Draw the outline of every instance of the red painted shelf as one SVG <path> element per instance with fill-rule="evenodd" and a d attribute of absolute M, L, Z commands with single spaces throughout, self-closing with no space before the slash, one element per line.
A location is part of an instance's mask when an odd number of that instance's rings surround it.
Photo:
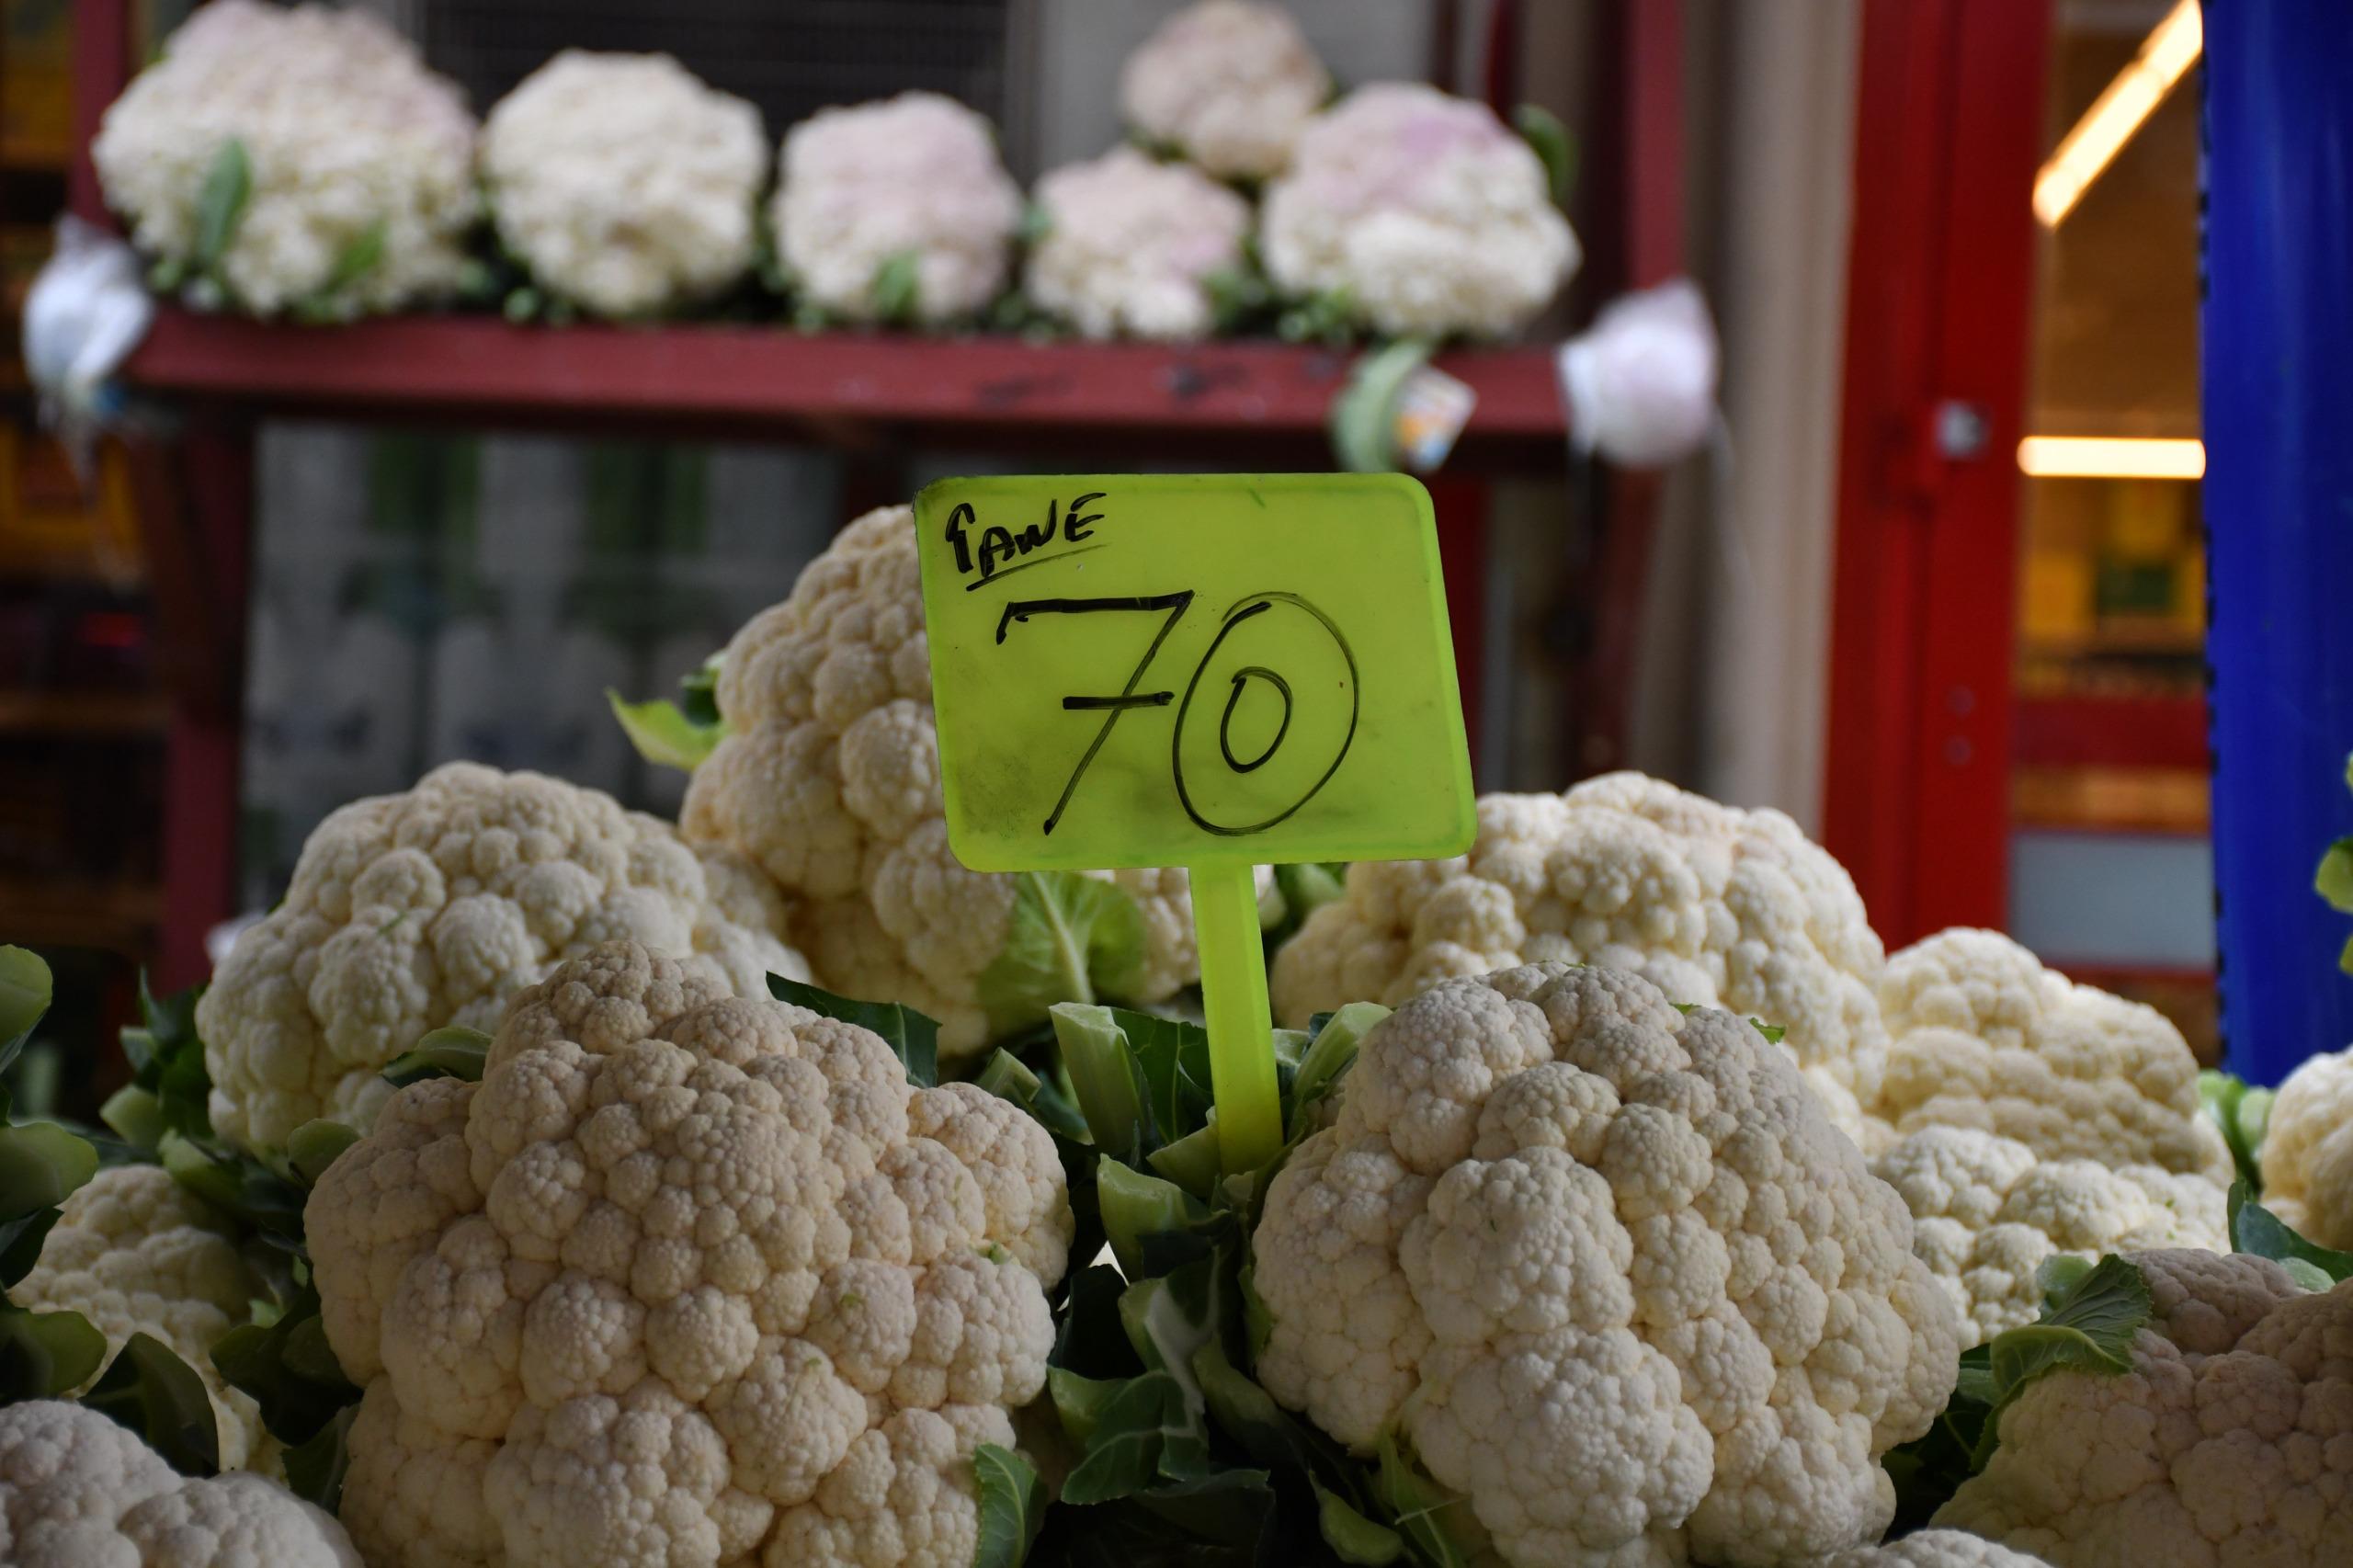
<path fill-rule="evenodd" d="M 2019 698 L 2016 706 L 2015 762 L 2020 765 L 2067 767 L 2207 769 L 2207 711 L 2201 696 Z"/>
<path fill-rule="evenodd" d="M 1353 356 L 1320 347 L 1254 340 L 1189 346 L 1027 342 L 1011 336 L 922 337 L 887 333 L 800 334 L 779 326 L 727 324 L 517 326 L 486 316 L 410 316 L 325 328 L 267 324 L 165 309 L 128 368 L 131 381 L 152 392 L 228 402 L 268 412 L 548 426 L 617 425 L 766 434 L 801 432 L 843 446 L 895 435 L 1091 453 L 1116 440 L 1119 452 L 1281 450 L 1328 467 L 1325 420 Z M 1449 352 L 1437 363 L 1474 389 L 1478 402 L 1450 467 L 1542 470 L 1563 463 L 1565 419 L 1551 350 L 1523 347 Z"/>

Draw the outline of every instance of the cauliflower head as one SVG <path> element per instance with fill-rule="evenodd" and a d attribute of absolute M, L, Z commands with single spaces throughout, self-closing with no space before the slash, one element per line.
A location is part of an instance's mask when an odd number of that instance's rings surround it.
<path fill-rule="evenodd" d="M 803 299 L 849 322 L 873 322 L 887 311 L 878 282 L 892 265 L 912 267 L 911 315 L 924 326 L 968 318 L 991 302 L 1005 287 L 1023 208 L 1020 191 L 1001 164 L 993 130 L 985 119 L 942 95 L 912 90 L 889 99 L 823 110 L 786 133 L 772 213 L 781 259 Z"/>
<path fill-rule="evenodd" d="M 1878 1540 L 1896 1501 L 1877 1456 L 1926 1429 L 1955 1384 L 1958 1323 L 1912 1245 L 1904 1207 L 1827 1119 L 1787 1058 L 1745 1020 L 1707 1008 L 1682 1015 L 1647 981 L 1626 971 L 1542 963 L 1441 983 L 1405 1003 L 1364 1037 L 1335 1124 L 1302 1142 L 1272 1182 L 1254 1244 L 1256 1286 L 1273 1324 L 1256 1370 L 1267 1391 L 1354 1448 L 1402 1430 L 1438 1482 L 1465 1494 L 1506 1562 L 1518 1568 L 1684 1563 L 1780 1564 Z"/>
<path fill-rule="evenodd" d="M 1397 1004 L 1437 982 L 1529 961 L 1591 962 L 1641 972 L 1675 1000 L 1724 1007 L 1774 1024 L 1842 1130 L 1860 1138 L 1861 1107 L 1876 1096 L 1885 1042 L 1873 990 L 1884 959 L 1848 874 L 1781 812 L 1729 808 L 1637 773 L 1591 778 L 1561 795 L 1490 794 L 1479 801 L 1477 838 L 1468 857 L 1438 861 L 1368 863 L 1350 868 L 1342 897 L 1316 910 L 1278 954 L 1270 984 L 1278 1016 L 1291 1028 L 1355 999 Z"/>
<path fill-rule="evenodd" d="M 2313 1056 L 2299 1065 L 2280 1085 L 2272 1105 L 2260 1154 L 2263 1204 L 2293 1229 L 2320 1244 L 2339 1249 L 2353 1248 L 2353 1050 Z"/>
<path fill-rule="evenodd" d="M 1136 149 L 1122 146 L 1097 159 L 1059 167 L 1040 179 L 1034 198 L 1045 215 L 1047 230 L 1031 250 L 1025 275 L 1025 290 L 1033 302 L 1092 339 L 1126 335 L 1164 340 L 1194 340 L 1211 332 L 1216 316 L 1206 281 L 1211 272 L 1240 265 L 1251 216 L 1249 205 L 1233 192 L 1186 165 L 1158 163 Z"/>
<path fill-rule="evenodd" d="M 748 274 L 755 260 L 756 207 L 769 171 L 769 146 L 758 112 L 751 104 L 707 86 L 670 55 L 594 52 L 574 49 L 562 51 L 526 78 L 493 108 L 482 130 L 482 168 L 500 238 L 542 286 L 601 315 L 634 316 L 658 312 L 721 293 Z"/>
<path fill-rule="evenodd" d="M 12 1302 L 32 1311 L 77 1311 L 106 1336 L 109 1360 L 134 1334 L 145 1333 L 173 1349 L 203 1381 L 215 1412 L 221 1466 L 227 1471 L 261 1466 L 275 1449 L 253 1399 L 223 1382 L 210 1356 L 214 1342 L 247 1320 L 257 1283 L 240 1254 L 232 1226 L 156 1165 L 129 1165 L 103 1168 L 67 1199 L 32 1270 L 8 1292 Z"/>
<path fill-rule="evenodd" d="M 1150 142 L 1170 146 L 1209 173 L 1222 179 L 1264 179 L 1285 170 L 1298 139 L 1330 91 L 1329 74 L 1286 8 L 1256 0 L 1200 0 L 1171 16 L 1127 58 L 1120 81 L 1120 106 L 1130 127 Z"/>
<path fill-rule="evenodd" d="M 2041 1159 L 2025 1143 L 1971 1127 L 1930 1126 L 1910 1133 L 1874 1159 L 1872 1172 L 1902 1195 L 1914 1219 L 1914 1246 L 1961 1315 L 1963 1349 L 2040 1318 L 2044 1301 L 2037 1272 L 2047 1259 L 2064 1255 L 2095 1261 L 2102 1253 L 2158 1248 L 2230 1249 L 2224 1188 L 2206 1178 L 2144 1165 L 2110 1167 L 2088 1159 Z"/>
<path fill-rule="evenodd" d="M 342 1515 L 378 1568 L 557 1568 L 623 1561 L 685 1568 L 969 1563 L 976 1542 L 974 1448 L 1015 1441 L 1009 1413 L 1040 1392 L 1054 1333 L 1045 1291 L 1061 1275 L 1074 1224 L 1052 1140 L 1016 1107 L 966 1084 L 915 1091 L 881 1038 L 774 1000 L 733 997 L 709 971 L 619 941 L 569 962 L 521 995 L 494 1040 L 481 1084 L 433 1079 L 404 1088 L 315 1187 L 304 1214 L 330 1346 L 366 1394 L 351 1430 Z"/>
<path fill-rule="evenodd" d="M 247 1149 L 275 1149 L 302 1122 L 324 1116 L 363 1123 L 389 1093 L 379 1070 L 435 1027 L 494 1028 L 513 996 L 564 959 L 623 936 L 692 958 L 743 995 L 766 995 L 768 971 L 805 981 L 808 968 L 784 943 L 782 898 L 715 848 L 690 849 L 665 823 L 624 809 L 609 796 L 540 775 L 455 762 L 434 770 L 405 793 L 359 800 L 331 813 L 307 839 L 281 906 L 238 938 L 198 1006 L 216 1131 Z"/>
<path fill-rule="evenodd" d="M 1866 1106 L 1898 1136 L 1932 1125 L 1973 1128 L 2018 1140 L 2042 1158 L 2083 1158 L 2118 1167 L 2146 1165 L 2229 1184 L 2233 1165 L 2220 1132 L 2200 1105 L 2195 1058 L 2177 1029 L 2161 1013 L 2048 971 L 2031 952 L 1997 932 L 1961 928 L 1941 932 L 1890 958 L 1878 991 L 1889 1038 L 1887 1066 L 1878 1104 Z"/>
<path fill-rule="evenodd" d="M 1543 311 L 1582 259 L 1574 234 L 1551 199 L 1548 175 L 1535 153 L 1484 106 L 1422 85 L 1386 83 L 1362 86 L 1311 122 L 1299 139 L 1290 172 L 1267 187 L 1261 243 L 1269 275 L 1290 296 L 1339 293 L 1357 320 L 1383 335 L 1503 336 L 1521 327 Z"/>
<path fill-rule="evenodd" d="M 756 865 L 798 903 L 798 925 L 823 983 L 847 994 L 898 1000 L 940 1020 L 943 1060 L 976 1052 L 993 1033 L 984 977 L 1006 948 L 1024 893 L 1021 877 L 969 871 L 949 848 L 913 515 L 895 506 L 857 518 L 801 575 L 789 597 L 743 626 L 725 653 L 715 698 L 730 733 L 692 776 L 680 817 L 687 840 L 733 853 Z M 1179 869 L 1128 869 L 1095 874 L 1131 898 L 1142 921 L 1142 963 L 1125 986 L 1128 1000 L 1159 1003 L 1199 976 L 1188 881 Z M 1039 1001 L 1085 999 L 1086 975 L 1071 976 L 1073 988 Z"/>
<path fill-rule="evenodd" d="M 452 293 L 464 269 L 463 236 L 480 209 L 473 171 L 475 125 L 458 86 L 426 69 L 413 46 L 368 10 L 313 5 L 285 7 L 255 0 L 219 0 L 198 8 L 105 115 L 91 152 L 108 203 L 130 221 L 137 244 L 149 254 L 183 264 L 197 261 L 201 193 L 216 161 L 232 140 L 244 145 L 250 191 L 219 267 L 233 302 L 261 316 L 315 301 L 341 313 L 389 310 Z M 355 277 L 340 278 L 372 245 L 377 254 Z"/>
<path fill-rule="evenodd" d="M 336 1519 L 258 1474 L 239 1471 L 203 1480 L 186 1479 L 175 1472 L 132 1432 L 99 1413 L 63 1401 L 31 1401 L 0 1408 L 0 1560 L 19 1568 L 362 1568 L 362 1561 Z"/>
<path fill-rule="evenodd" d="M 1999 1445 L 1984 1471 L 1964 1483 L 1934 1519 L 2036 1553 L 2058 1568 L 2315 1568 L 2353 1559 L 2353 1283 L 2325 1292 L 2303 1292 L 2278 1263 L 2251 1256 L 2159 1250 L 2134 1256 L 2154 1300 L 2155 1316 L 2136 1336 L 2130 1372 L 2113 1376 L 2056 1370 L 2033 1382 L 2000 1416 Z"/>

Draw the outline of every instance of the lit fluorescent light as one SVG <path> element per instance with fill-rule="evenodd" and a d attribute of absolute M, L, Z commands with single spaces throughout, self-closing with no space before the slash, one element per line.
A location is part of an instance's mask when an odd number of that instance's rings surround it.
<path fill-rule="evenodd" d="M 2205 454 L 2201 440 L 2191 438 L 2124 438 L 2043 436 L 2024 437 L 2018 445 L 2019 469 L 2029 477 L 2043 477 L 2197 480 L 2205 472 Z"/>
<path fill-rule="evenodd" d="M 2044 226 L 2055 228 L 2196 61 L 2203 49 L 2200 0 L 2180 0 L 2145 40 L 2134 61 L 2107 87 L 2038 172 L 2032 197 L 2035 213 Z"/>

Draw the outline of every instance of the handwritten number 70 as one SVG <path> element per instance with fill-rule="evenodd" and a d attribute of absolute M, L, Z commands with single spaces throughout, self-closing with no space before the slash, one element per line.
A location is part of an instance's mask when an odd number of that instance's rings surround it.
<path fill-rule="evenodd" d="M 1328 616 L 1300 597 L 1286 592 L 1247 596 L 1229 611 L 1194 671 L 1178 709 L 1172 739 L 1171 767 L 1176 793 L 1188 817 L 1203 830 L 1222 836 L 1242 836 L 1265 830 L 1288 818 L 1324 786 L 1352 746 L 1359 713 L 1356 661 L 1345 637 Z M 1346 665 L 1349 713 L 1346 731 L 1329 764 L 1299 798 L 1272 815 L 1246 824 L 1212 821 L 1194 800 L 1184 775 L 1182 742 L 1194 695 L 1211 661 L 1231 632 L 1280 603 L 1311 616 L 1331 639 Z M 1173 690 L 1138 691 L 1148 668 L 1197 596 L 1188 590 L 1158 596 L 1086 598 L 1044 598 L 1012 602 L 1004 608 L 995 638 L 1001 646 L 1013 625 L 1037 615 L 1165 612 L 1165 618 L 1119 694 L 1065 696 L 1060 700 L 1065 710 L 1102 711 L 1104 721 L 1079 758 L 1042 825 L 1050 835 L 1061 821 L 1082 778 L 1109 737 L 1120 719 L 1131 709 L 1167 707 L 1176 697 Z M 1255 664 L 1235 671 L 1220 725 L 1219 748 L 1227 767 L 1237 775 L 1254 772 L 1280 748 L 1291 727 L 1293 696 L 1290 684 L 1274 671 Z M 1231 725 L 1245 686 L 1253 677 L 1269 683 L 1282 701 L 1282 718 L 1276 733 L 1255 758 L 1245 761 L 1235 756 L 1230 743 Z"/>

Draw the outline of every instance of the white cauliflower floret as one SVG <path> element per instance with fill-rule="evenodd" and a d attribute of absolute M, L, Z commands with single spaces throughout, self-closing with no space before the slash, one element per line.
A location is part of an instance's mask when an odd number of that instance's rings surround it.
<path fill-rule="evenodd" d="M 1521 327 L 1545 308 L 1581 260 L 1576 239 L 1550 196 L 1548 175 L 1538 156 L 1483 105 L 1419 85 L 1387 83 L 1362 86 L 1313 121 L 1299 139 L 1290 172 L 1269 186 L 1264 204 L 1262 244 L 1269 275 L 1290 295 L 1342 294 L 1351 316 L 1384 335 L 1499 336 Z"/>
<path fill-rule="evenodd" d="M 755 215 L 770 164 L 767 136 L 755 106 L 707 86 L 668 54 L 605 54 L 567 49 L 529 75 L 491 111 L 482 131 L 482 166 L 500 238 L 542 286 L 601 315 L 624 316 L 659 312 L 720 293 L 747 275 L 755 259 Z"/>
<path fill-rule="evenodd" d="M 1271 977 L 1276 1013 L 1290 1028 L 1359 998 L 1394 1005 L 1441 980 L 1536 960 L 1596 963 L 1641 972 L 1676 1001 L 1722 1006 L 1785 1028 L 1784 1041 L 1843 1131 L 1860 1139 L 1865 1130 L 1859 1107 L 1876 1096 L 1885 1042 L 1873 992 L 1884 958 L 1847 873 L 1781 812 L 1729 808 L 1637 773 L 1591 778 L 1559 796 L 1492 794 L 1479 800 L 1479 833 L 1469 856 L 1438 861 L 1372 862 L 1350 868 L 1343 897 L 1318 909 L 1278 955 Z"/>
<path fill-rule="evenodd" d="M 969 1085 L 915 1090 L 878 1036 L 772 1000 L 733 998 L 704 970 L 616 942 L 566 964 L 519 998 L 494 1041 L 481 1084 L 427 1080 L 396 1095 L 373 1131 L 325 1171 L 305 1211 L 329 1344 L 367 1392 L 350 1432 L 343 1517 L 377 1568 L 573 1568 L 592 1561 L 805 1568 L 970 1562 L 978 1535 L 973 1449 L 1014 1440 L 1008 1413 L 1040 1393 L 1054 1334 L 1045 1290 L 1060 1278 L 1074 1228 L 1059 1159 L 1042 1127 Z"/>
<path fill-rule="evenodd" d="M 108 204 L 130 220 L 142 250 L 182 264 L 196 261 L 201 193 L 222 149 L 234 139 L 245 149 L 251 188 L 220 270 L 235 303 L 263 316 L 314 301 L 344 312 L 392 309 L 451 293 L 464 269 L 463 237 L 480 209 L 472 165 L 475 126 L 458 87 L 426 69 L 413 46 L 367 10 L 309 5 L 288 8 L 254 0 L 218 0 L 199 9 L 167 41 L 163 58 L 140 74 L 106 114 L 90 150 Z M 377 257 L 324 300 L 328 284 L 372 243 Z"/>
<path fill-rule="evenodd" d="M 773 215 L 780 257 L 802 298 L 852 322 L 871 322 L 881 312 L 875 287 L 885 267 L 903 257 L 913 267 L 913 316 L 929 326 L 972 316 L 993 301 L 1005 286 L 1022 208 L 1020 192 L 1000 162 L 993 131 L 983 118 L 949 98 L 928 92 L 907 92 L 891 99 L 824 110 L 790 130 L 784 140 Z"/>
<path fill-rule="evenodd" d="M 1965 1482 L 1935 1519 L 2034 1552 L 2059 1568 L 2317 1568 L 2353 1561 L 2353 1283 L 2319 1294 L 2302 1291 L 2278 1263 L 2253 1256 L 2159 1251 L 2133 1256 L 2154 1298 L 2155 1318 L 2136 1335 L 2130 1371 L 2114 1377 L 2065 1369 L 2030 1384 L 2000 1416 L 1999 1445 L 1983 1472 Z"/>
<path fill-rule="evenodd" d="M 210 1356 L 212 1345 L 246 1319 L 258 1286 L 240 1254 L 231 1224 L 185 1190 L 160 1165 L 129 1165 L 104 1168 L 67 1199 L 33 1268 L 8 1293 L 13 1303 L 29 1310 L 78 1312 L 106 1336 L 109 1360 L 133 1335 L 143 1333 L 165 1345 L 202 1379 L 214 1408 L 221 1466 L 232 1470 L 260 1464 L 274 1450 L 253 1399 L 223 1382 Z"/>
<path fill-rule="evenodd" d="M 768 971 L 805 981 L 808 968 L 784 942 L 780 899 L 750 890 L 756 870 L 687 846 L 665 823 L 624 809 L 609 796 L 540 775 L 453 762 L 433 771 L 405 793 L 359 800 L 331 813 L 309 837 L 281 906 L 239 938 L 198 1006 L 216 1131 L 245 1148 L 275 1149 L 302 1122 L 325 1116 L 363 1124 L 390 1092 L 378 1073 L 432 1028 L 494 1028 L 513 996 L 566 958 L 622 936 L 688 954 L 742 995 L 766 995 Z"/>
<path fill-rule="evenodd" d="M 2339 1249 L 2353 1248 L 2353 1050 L 2314 1056 L 2301 1063 L 2280 1085 L 2273 1102 L 2260 1153 L 2263 1204 L 2297 1232 L 2320 1244 Z"/>
<path fill-rule="evenodd" d="M 2050 1568 L 2041 1559 L 1963 1531 L 1949 1529 L 1927 1529 L 1880 1545 L 1859 1547 L 1813 1561 L 1806 1568 Z"/>
<path fill-rule="evenodd" d="M 1119 148 L 1093 161 L 1065 165 L 1042 177 L 1035 194 L 1048 227 L 1030 253 L 1024 281 L 1029 300 L 1093 339 L 1127 335 L 1182 341 L 1204 336 L 1214 325 L 1214 308 L 1206 285 L 1210 273 L 1240 265 L 1251 211 L 1242 198 L 1185 165 L 1158 163 L 1132 148 Z"/>
<path fill-rule="evenodd" d="M 183 1480 L 127 1428 L 95 1411 L 56 1401 L 31 1401 L 0 1408 L 0 1561 L 24 1568 L 362 1568 L 361 1559 L 336 1519 L 258 1474 L 236 1471 L 204 1480 Z"/>
<path fill-rule="evenodd" d="M 939 1020 L 943 1060 L 977 1051 L 993 1032 L 981 979 L 1006 947 L 1015 915 L 1017 878 L 967 870 L 949 846 L 912 510 L 897 506 L 856 519 L 801 576 L 790 597 L 744 625 L 728 646 L 715 696 L 730 733 L 692 776 L 680 819 L 689 842 L 724 847 L 755 863 L 801 905 L 797 924 L 822 983 L 848 995 L 900 1001 Z M 1124 1000 L 1158 1003 L 1198 977 L 1188 881 L 1180 869 L 1124 869 L 1098 874 L 1130 895 L 1143 918 L 1143 960 Z M 1067 994 L 1037 1001 L 1089 1000 L 1080 975 Z"/>
<path fill-rule="evenodd" d="M 1963 1349 L 2039 1318 L 2044 1302 L 2037 1271 L 2049 1259 L 2063 1255 L 2090 1260 L 2109 1252 L 2156 1248 L 2230 1250 L 2224 1190 L 2208 1179 L 2143 1165 L 2114 1168 L 2086 1159 L 2040 1159 L 2029 1145 L 1970 1127 L 1930 1126 L 1910 1133 L 1872 1161 L 1873 1173 L 1902 1195 L 1914 1219 L 1915 1249 L 1961 1314 Z"/>
<path fill-rule="evenodd" d="M 1878 1540 L 1896 1501 L 1877 1456 L 1927 1429 L 1955 1384 L 1958 1324 L 1912 1245 L 1904 1208 L 1824 1117 L 1789 1061 L 1744 1019 L 1704 1008 L 1684 1017 L 1647 981 L 1625 971 L 1541 964 L 1443 983 L 1407 1002 L 1364 1036 L 1335 1125 L 1306 1139 L 1274 1180 L 1253 1243 L 1256 1287 L 1273 1324 L 1256 1370 L 1270 1393 L 1358 1449 L 1396 1424 L 1439 1483 L 1463 1494 L 1509 1564 L 1778 1564 Z"/>
<path fill-rule="evenodd" d="M 1283 172 L 1302 131 L 1331 90 L 1327 72 L 1296 23 L 1284 7 L 1254 0 L 1201 0 L 1171 16 L 1125 61 L 1120 85 L 1121 112 L 1134 131 L 1154 142 L 1165 144 L 1220 178 L 1265 178 Z"/>
<path fill-rule="evenodd" d="M 1973 1128 L 2019 1141 L 2041 1158 L 2086 1158 L 2113 1166 L 2151 1165 L 2228 1184 L 2233 1165 L 2219 1131 L 2200 1107 L 2196 1060 L 2177 1029 L 2154 1008 L 2078 984 L 2045 969 L 2031 952 L 1997 932 L 1956 927 L 1927 938 L 1889 959 L 1878 990 L 1890 1040 L 1880 1101 L 1867 1107 L 1899 1136 L 1933 1125 Z"/>

